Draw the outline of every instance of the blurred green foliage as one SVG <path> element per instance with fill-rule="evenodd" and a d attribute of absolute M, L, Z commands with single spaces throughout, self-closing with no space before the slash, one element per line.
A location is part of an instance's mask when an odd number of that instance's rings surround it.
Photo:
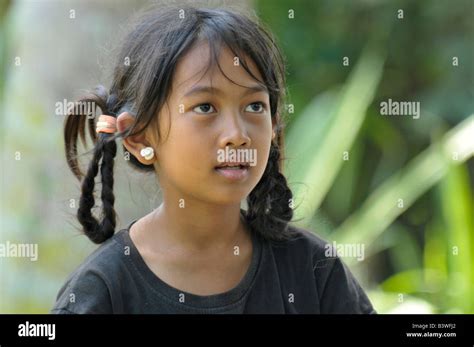
<path fill-rule="evenodd" d="M 288 115 L 286 161 L 286 173 L 295 194 L 297 223 L 340 243 L 360 243 L 365 245 L 367 260 L 360 265 L 354 257 L 344 259 L 360 276 L 378 312 L 474 312 L 474 223 L 472 157 L 474 150 L 474 120 L 473 109 L 474 55 L 473 2 L 460 0 L 451 2 L 433 1 L 414 2 L 400 1 L 329 1 L 271 2 L 257 1 L 257 10 L 280 40 L 288 59 L 290 100 L 295 112 Z M 380 115 L 380 103 L 389 99 L 400 101 L 414 101 L 421 103 L 421 117 Z M 343 65 L 344 57 L 348 58 L 349 64 Z M 455 66 L 453 57 L 457 58 L 459 65 Z"/>

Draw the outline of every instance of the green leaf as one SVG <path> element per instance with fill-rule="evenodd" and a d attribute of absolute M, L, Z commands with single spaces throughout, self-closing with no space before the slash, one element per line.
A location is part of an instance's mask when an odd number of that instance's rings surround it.
<path fill-rule="evenodd" d="M 441 141 L 434 143 L 427 149 L 416 157 L 404 168 L 397 172 L 382 184 L 368 197 L 359 210 L 354 213 L 333 233 L 332 238 L 342 243 L 351 243 L 364 242 L 367 247 L 403 212 L 426 191 L 440 180 L 451 166 L 459 165 L 474 155 L 474 115 L 472 115 L 446 134 Z M 399 199 L 402 199 L 403 204 L 401 207 Z M 349 263 L 354 259 L 348 259 Z"/>
<path fill-rule="evenodd" d="M 290 183 L 294 193 L 295 213 L 295 222 L 302 225 L 307 225 L 321 203 L 331 186 L 344 162 L 342 153 L 349 151 L 363 123 L 367 109 L 372 101 L 378 84 L 381 78 L 383 62 L 379 55 L 368 49 L 362 56 L 350 76 L 348 81 L 341 91 L 339 96 L 332 97 L 332 101 L 327 99 L 316 99 L 301 116 L 296 119 L 294 125 L 289 129 L 287 146 L 290 160 L 292 161 L 290 169 Z"/>

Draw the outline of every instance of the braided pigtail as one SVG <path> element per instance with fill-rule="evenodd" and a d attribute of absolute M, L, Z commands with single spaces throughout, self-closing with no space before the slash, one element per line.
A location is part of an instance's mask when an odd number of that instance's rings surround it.
<path fill-rule="evenodd" d="M 288 227 L 288 222 L 293 218 L 293 211 L 291 207 L 292 192 L 288 186 L 285 176 L 280 171 L 280 150 L 277 144 L 272 143 L 270 149 L 268 162 L 262 178 L 247 198 L 248 208 L 246 217 L 251 228 L 268 240 L 280 241 L 288 239 L 292 235 Z"/>
<path fill-rule="evenodd" d="M 116 216 L 114 206 L 115 197 L 113 191 L 114 179 L 113 175 L 114 161 L 117 151 L 117 146 L 115 140 L 115 135 L 106 133 L 95 134 L 94 120 L 91 115 L 84 112 L 73 112 L 68 115 L 65 125 L 65 133 L 66 155 L 68 164 L 75 176 L 81 181 L 81 194 L 77 216 L 83 228 L 83 231 L 91 241 L 98 244 L 103 242 L 115 234 Z M 104 114 L 116 117 L 116 111 L 119 107 L 115 94 L 108 95 L 104 87 L 98 87 L 94 93 L 78 101 L 82 103 L 91 101 L 95 107 L 99 107 Z M 79 136 L 85 146 L 85 126 L 88 122 L 89 133 L 94 143 L 92 158 L 85 175 L 80 170 L 77 159 L 77 141 Z M 95 178 L 99 172 L 100 168 L 101 184 L 102 217 L 100 221 L 94 217 L 92 213 L 95 203 L 94 191 L 95 185 Z"/>

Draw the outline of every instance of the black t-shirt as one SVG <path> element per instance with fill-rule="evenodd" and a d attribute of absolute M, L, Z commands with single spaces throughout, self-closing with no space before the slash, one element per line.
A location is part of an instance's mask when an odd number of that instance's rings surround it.
<path fill-rule="evenodd" d="M 227 292 L 208 296 L 202 296 L 184 292 L 172 287 L 156 276 L 146 264 L 130 238 L 129 230 L 132 223 L 128 228 L 121 230 L 94 251 L 69 277 L 58 293 L 57 300 L 51 312 L 60 314 L 87 313 L 181 313 L 202 313 L 206 314 L 219 313 L 271 314 L 276 313 L 359 313 L 366 314 L 375 312 L 369 300 L 357 281 L 339 258 L 328 258 L 325 254 L 325 241 L 305 230 L 290 226 L 297 234 L 288 241 L 277 243 L 269 242 L 252 232 L 253 251 L 251 262 L 247 272 L 237 286 Z"/>

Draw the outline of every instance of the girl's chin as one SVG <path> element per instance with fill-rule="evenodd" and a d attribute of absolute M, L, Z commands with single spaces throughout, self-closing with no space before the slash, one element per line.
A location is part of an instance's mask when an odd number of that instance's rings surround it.
<path fill-rule="evenodd" d="M 247 198 L 251 191 L 248 187 L 241 187 L 237 188 L 235 187 L 232 189 L 216 189 L 210 190 L 207 196 L 207 200 L 212 202 L 216 204 L 227 205 L 231 205 L 240 204 L 241 201 Z"/>

